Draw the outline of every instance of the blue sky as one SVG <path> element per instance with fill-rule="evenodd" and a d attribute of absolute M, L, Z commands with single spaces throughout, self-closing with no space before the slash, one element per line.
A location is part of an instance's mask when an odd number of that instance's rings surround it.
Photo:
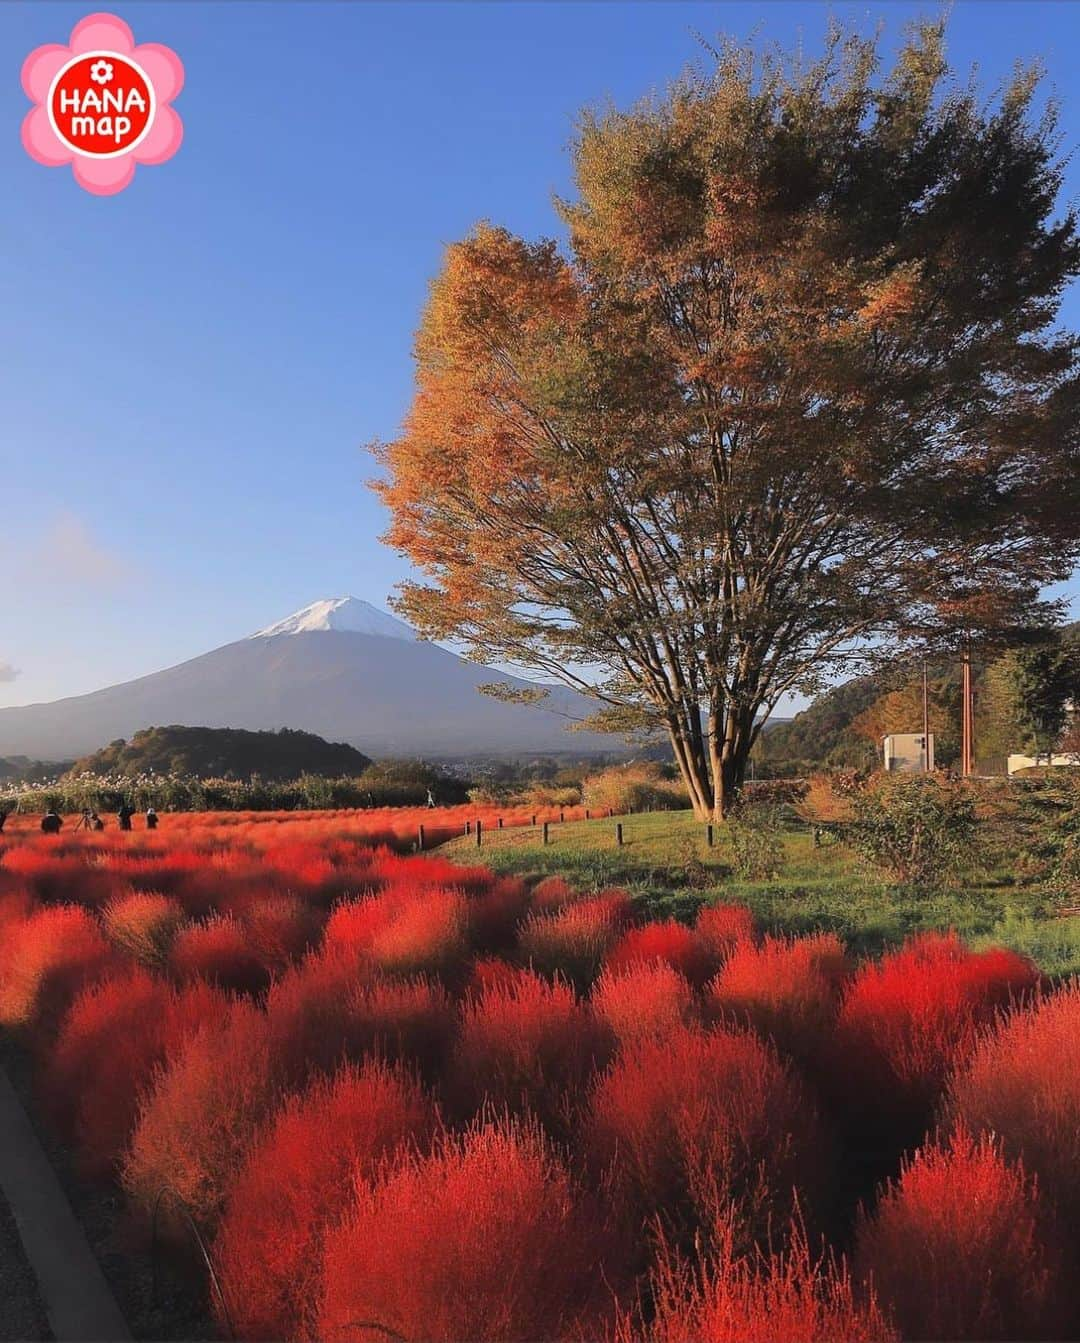
<path fill-rule="evenodd" d="M 364 482 L 374 470 L 364 443 L 393 436 L 410 398 L 412 335 L 442 248 L 484 216 L 531 237 L 555 231 L 551 194 L 570 190 L 567 144 L 577 110 L 610 97 L 622 105 L 665 83 L 701 52 L 695 35 L 723 32 L 815 48 L 831 11 L 869 33 L 881 22 L 890 49 L 909 19 L 938 9 L 897 4 L 462 3 L 217 3 L 115 4 L 140 40 L 170 44 L 185 62 L 184 147 L 167 165 L 139 169 L 134 185 L 114 198 L 94 198 L 75 186 L 68 168 L 47 170 L 24 155 L 17 132 L 28 105 L 18 82 L 22 59 L 37 44 L 61 41 L 94 5 L 0 4 L 0 170 L 4 184 L 0 356 L 0 706 L 53 698 L 140 675 L 244 635 L 319 597 L 349 592 L 382 605 L 406 566 L 376 540 L 386 521 Z M 1065 148 L 1080 145 L 1080 92 L 1073 68 L 1080 41 L 1080 5 L 958 1 L 951 10 L 949 56 L 962 73 L 977 63 L 984 90 L 1001 82 L 1018 59 L 1041 58 L 1062 106 Z M 1070 326 L 1080 321 L 1080 293 L 1071 294 L 1064 313 Z M 1080 165 L 1071 166 L 1068 193 L 1080 195 Z"/>

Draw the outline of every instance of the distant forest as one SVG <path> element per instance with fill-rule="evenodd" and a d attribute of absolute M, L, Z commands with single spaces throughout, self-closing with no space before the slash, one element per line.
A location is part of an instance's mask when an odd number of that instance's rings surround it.
<path fill-rule="evenodd" d="M 132 776 L 149 773 L 187 775 L 203 778 L 248 779 L 255 775 L 270 781 L 292 780 L 306 774 L 335 778 L 360 775 L 371 763 L 369 758 L 348 744 L 328 742 L 312 733 L 286 728 L 276 731 L 256 731 L 228 728 L 218 729 L 172 725 L 138 731 L 129 742 L 120 740 L 76 762 L 70 773 L 118 774 Z"/>

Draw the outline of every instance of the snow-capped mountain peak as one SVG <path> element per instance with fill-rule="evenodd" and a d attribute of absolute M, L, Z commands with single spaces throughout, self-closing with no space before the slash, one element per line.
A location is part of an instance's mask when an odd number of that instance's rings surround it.
<path fill-rule="evenodd" d="M 348 595 L 316 601 L 287 617 L 255 633 L 251 638 L 266 638 L 284 635 L 324 631 L 339 631 L 413 641 L 417 637 L 409 625 L 363 600 Z"/>

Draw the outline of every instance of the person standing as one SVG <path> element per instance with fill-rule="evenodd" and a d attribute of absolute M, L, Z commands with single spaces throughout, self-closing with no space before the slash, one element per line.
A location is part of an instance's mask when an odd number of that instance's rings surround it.
<path fill-rule="evenodd" d="M 122 799 L 119 807 L 117 813 L 119 828 L 125 831 L 131 831 L 132 827 L 131 821 L 134 814 L 133 810 L 128 804 L 126 799 Z"/>
<path fill-rule="evenodd" d="M 55 809 L 51 804 L 42 819 L 41 824 L 41 829 L 43 833 L 52 835 L 59 834 L 63 824 L 62 819 Z"/>
<path fill-rule="evenodd" d="M 159 818 L 153 805 L 152 804 L 147 807 L 145 815 L 147 828 L 149 830 L 156 830 Z"/>

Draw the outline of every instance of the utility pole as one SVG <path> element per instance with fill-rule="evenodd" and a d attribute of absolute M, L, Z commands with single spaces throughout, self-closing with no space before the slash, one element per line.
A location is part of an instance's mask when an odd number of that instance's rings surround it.
<path fill-rule="evenodd" d="M 962 657 L 961 751 L 961 772 L 963 777 L 970 777 L 973 773 L 973 723 L 972 700 L 971 659 L 970 640 L 965 639 Z"/>
<path fill-rule="evenodd" d="M 927 662 L 924 656 L 922 665 L 923 693 L 923 759 L 924 773 L 929 771 L 929 719 L 928 696 L 928 681 Z"/>

